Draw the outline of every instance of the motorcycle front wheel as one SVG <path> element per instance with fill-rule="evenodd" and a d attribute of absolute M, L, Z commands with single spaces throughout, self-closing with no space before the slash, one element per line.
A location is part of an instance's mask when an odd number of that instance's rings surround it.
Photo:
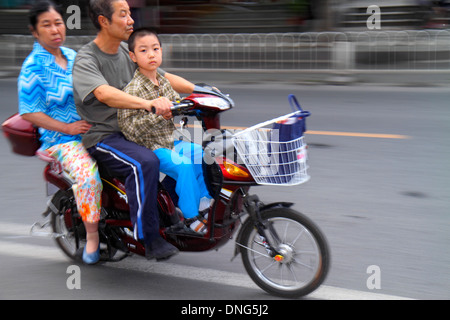
<path fill-rule="evenodd" d="M 243 263 L 248 274 L 259 287 L 271 294 L 291 298 L 307 295 L 319 287 L 326 277 L 328 270 L 330 258 L 326 239 L 320 230 L 309 218 L 298 212 L 286 207 L 277 207 L 260 212 L 265 231 L 265 237 L 261 236 L 253 223 L 249 221 L 243 227 L 240 244 Z M 276 250 L 276 255 L 271 251 L 270 246 Z"/>

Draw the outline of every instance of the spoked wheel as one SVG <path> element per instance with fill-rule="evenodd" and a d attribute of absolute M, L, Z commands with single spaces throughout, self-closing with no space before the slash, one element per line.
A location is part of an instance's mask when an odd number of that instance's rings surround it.
<path fill-rule="evenodd" d="M 85 240 L 86 234 L 83 222 L 76 210 L 76 205 L 72 190 L 67 191 L 59 190 L 54 196 L 52 200 L 53 205 L 57 208 L 56 214 L 52 209 L 51 217 L 51 221 L 55 239 L 57 244 L 68 257 L 74 260 L 77 260 L 77 251 L 81 248 L 83 248 L 86 242 Z"/>
<path fill-rule="evenodd" d="M 248 273 L 255 283 L 268 293 L 286 297 L 298 297 L 306 295 L 315 290 L 324 280 L 328 272 L 329 260 L 329 252 L 326 239 L 316 225 L 309 219 L 303 215 L 289 208 L 273 208 L 260 213 L 264 226 L 266 238 L 260 235 L 258 231 L 251 222 L 244 225 L 240 244 L 243 262 Z M 274 253 L 271 249 L 275 249 Z"/>

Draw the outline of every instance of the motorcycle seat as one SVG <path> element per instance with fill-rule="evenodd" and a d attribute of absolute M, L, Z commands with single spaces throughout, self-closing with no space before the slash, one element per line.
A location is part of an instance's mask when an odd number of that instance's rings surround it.
<path fill-rule="evenodd" d="M 52 168 L 52 170 L 56 171 L 58 173 L 62 173 L 63 169 L 61 163 L 54 158 L 45 150 L 38 149 L 35 153 L 36 156 L 41 160 L 50 164 Z"/>

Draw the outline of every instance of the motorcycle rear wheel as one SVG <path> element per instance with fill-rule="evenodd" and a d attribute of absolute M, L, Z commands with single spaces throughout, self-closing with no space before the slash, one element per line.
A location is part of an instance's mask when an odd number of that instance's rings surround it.
<path fill-rule="evenodd" d="M 55 240 L 60 249 L 72 260 L 79 260 L 79 249 L 84 247 L 85 243 L 86 232 L 81 218 L 76 210 L 76 202 L 72 190 L 64 191 L 65 190 L 60 190 L 53 196 L 52 201 L 58 211 L 51 210 L 51 220 L 53 231 L 55 235 Z"/>
<path fill-rule="evenodd" d="M 261 213 L 263 224 L 267 227 L 265 231 L 267 238 L 265 243 L 251 221 L 243 226 L 242 235 L 240 243 L 243 263 L 248 274 L 257 285 L 268 293 L 289 298 L 293 298 L 306 295 L 318 288 L 325 279 L 328 272 L 330 257 L 326 239 L 320 230 L 309 218 L 298 212 L 288 208 L 281 207 L 266 210 Z M 273 257 L 267 244 L 268 242 L 279 254 Z"/>

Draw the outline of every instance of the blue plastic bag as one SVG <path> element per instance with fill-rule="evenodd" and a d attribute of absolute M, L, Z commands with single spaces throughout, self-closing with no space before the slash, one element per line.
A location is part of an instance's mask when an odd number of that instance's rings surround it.
<path fill-rule="evenodd" d="M 300 139 L 306 130 L 306 117 L 310 116 L 310 112 L 302 110 L 300 105 L 294 95 L 289 95 L 288 98 L 292 109 L 296 114 L 282 121 L 278 121 L 273 125 L 271 146 L 269 146 L 269 150 L 272 150 L 272 160 L 278 164 L 276 178 L 281 183 L 290 183 L 292 179 L 296 174 L 300 168 L 299 157 L 305 154 L 298 151 L 305 146 L 303 144 L 303 139 Z"/>
<path fill-rule="evenodd" d="M 294 140 L 302 136 L 306 130 L 306 117 L 310 116 L 310 111 L 303 111 L 295 96 L 291 94 L 288 98 L 292 109 L 294 112 L 299 111 L 299 113 L 290 117 L 283 121 L 278 122 L 273 125 L 273 129 L 278 130 L 279 142 L 285 142 Z"/>

